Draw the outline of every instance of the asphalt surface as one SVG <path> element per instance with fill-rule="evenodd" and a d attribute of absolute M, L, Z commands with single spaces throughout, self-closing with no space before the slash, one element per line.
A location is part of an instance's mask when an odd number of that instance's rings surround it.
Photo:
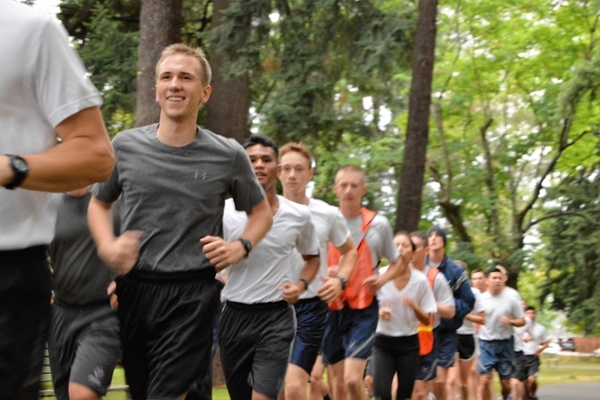
<path fill-rule="evenodd" d="M 595 382 L 593 383 L 578 383 L 543 385 L 539 387 L 537 395 L 538 395 L 539 400 L 600 400 L 600 382 Z"/>

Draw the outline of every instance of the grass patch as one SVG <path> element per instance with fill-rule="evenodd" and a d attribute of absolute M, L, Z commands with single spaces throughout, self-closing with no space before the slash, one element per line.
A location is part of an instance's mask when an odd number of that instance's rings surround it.
<path fill-rule="evenodd" d="M 596 382 L 600 381 L 600 371 L 597 369 L 591 369 L 584 366 L 569 365 L 569 367 L 553 366 L 546 366 L 542 365 L 540 368 L 540 372 L 538 379 L 539 384 L 543 385 L 547 385 L 563 383 L 579 383 Z"/>
<path fill-rule="evenodd" d="M 597 364 L 591 363 L 583 363 L 579 360 L 567 361 L 562 360 L 557 364 L 549 364 L 543 360 L 538 381 L 540 385 L 548 385 L 564 383 L 583 383 L 596 382 L 600 381 L 600 371 Z M 230 398 L 227 389 L 223 386 L 213 388 L 213 400 L 229 400 Z M 125 383 L 124 372 L 122 368 L 116 368 L 112 380 L 113 385 L 120 385 Z M 110 392 L 105 397 L 106 400 L 127 400 L 126 393 L 122 392 Z M 52 397 L 48 399 L 56 399 Z"/>

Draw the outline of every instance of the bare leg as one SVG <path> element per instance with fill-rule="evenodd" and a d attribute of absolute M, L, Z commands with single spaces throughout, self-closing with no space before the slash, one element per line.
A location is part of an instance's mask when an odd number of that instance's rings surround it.
<path fill-rule="evenodd" d="M 481 396 L 481 400 L 493 400 L 493 392 L 491 383 L 492 379 L 491 375 L 482 375 L 481 378 L 481 391 L 480 389 Z"/>
<path fill-rule="evenodd" d="M 101 397 L 97 395 L 94 391 L 83 385 L 74 382 L 70 382 L 68 387 L 69 391 L 69 398 L 72 400 L 101 400 Z"/>
<path fill-rule="evenodd" d="M 328 367 L 328 379 L 330 383 L 332 399 L 337 400 L 348 400 L 348 395 L 345 383 L 345 359 L 339 362 Z"/>
<path fill-rule="evenodd" d="M 344 378 L 349 397 L 353 400 L 366 400 L 363 379 L 366 363 L 365 359 L 350 358 L 345 360 L 344 369 Z"/>
<path fill-rule="evenodd" d="M 460 368 L 458 354 L 455 354 L 455 362 L 453 366 L 448 369 L 447 380 L 446 384 L 447 398 L 449 400 L 456 400 L 461 384 Z M 467 400 L 463 398 L 462 400 Z"/>
<path fill-rule="evenodd" d="M 323 375 L 325 367 L 322 361 L 322 356 L 319 355 L 311 372 L 310 383 L 310 389 L 309 400 L 322 400 L 324 396 L 329 393 L 329 388 L 327 384 L 323 380 Z M 329 380 L 331 381 L 331 377 Z"/>
<path fill-rule="evenodd" d="M 476 357 L 466 361 L 462 360 L 459 360 L 460 386 L 461 400 L 468 400 L 472 398 L 475 399 L 476 397 L 476 393 L 473 389 L 472 376 L 472 369 L 476 362 Z"/>
<path fill-rule="evenodd" d="M 309 388 L 308 379 L 309 381 L 309 375 L 305 370 L 298 366 L 293 364 L 289 364 L 286 374 L 285 381 L 285 398 L 292 400 L 300 399 L 304 400 L 308 398 Z"/>
<path fill-rule="evenodd" d="M 446 384 L 448 373 L 448 368 L 441 367 L 437 367 L 436 377 L 434 381 L 434 394 L 437 400 L 446 400 Z"/>

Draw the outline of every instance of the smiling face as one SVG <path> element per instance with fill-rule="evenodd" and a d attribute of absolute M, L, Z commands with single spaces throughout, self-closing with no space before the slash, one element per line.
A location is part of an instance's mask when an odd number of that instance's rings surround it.
<path fill-rule="evenodd" d="M 281 183 L 285 192 L 304 194 L 307 186 L 313 176 L 314 170 L 310 168 L 310 161 L 303 155 L 296 151 L 289 151 L 281 155 L 278 173 Z"/>
<path fill-rule="evenodd" d="M 259 182 L 266 192 L 275 182 L 277 178 L 277 159 L 273 148 L 259 144 L 255 144 L 245 149 L 249 157 L 255 174 Z"/>
<path fill-rule="evenodd" d="M 173 121 L 196 120 L 198 111 L 200 104 L 205 103 L 209 99 L 211 91 L 210 85 L 206 86 L 202 86 L 201 75 L 201 66 L 199 60 L 192 56 L 183 54 L 175 54 L 165 58 L 160 64 L 157 69 L 157 80 L 155 88 L 156 100 L 159 104 L 161 108 L 161 119 L 165 117 Z"/>

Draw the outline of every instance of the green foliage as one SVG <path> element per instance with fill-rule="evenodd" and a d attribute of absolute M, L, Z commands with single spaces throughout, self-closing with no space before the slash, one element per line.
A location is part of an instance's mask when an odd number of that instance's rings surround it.
<path fill-rule="evenodd" d="M 567 178 L 562 185 L 551 190 L 556 202 L 555 210 L 562 215 L 543 224 L 540 231 L 547 239 L 546 260 L 547 264 L 546 281 L 542 287 L 542 299 L 550 298 L 552 307 L 559 310 L 566 310 L 568 321 L 580 332 L 587 335 L 600 333 L 600 250 L 598 244 L 600 240 L 600 187 L 597 183 L 600 172 L 600 166 L 581 171 L 577 176 Z"/>
<path fill-rule="evenodd" d="M 124 129 L 132 127 L 134 123 L 134 118 L 136 94 L 137 46 L 138 37 L 137 26 L 137 14 L 139 14 L 139 1 L 136 6 L 130 2 L 108 1 L 102 2 L 84 0 L 82 1 L 71 0 L 61 3 L 61 12 L 59 16 L 68 30 L 75 38 L 74 44 L 84 62 L 94 84 L 102 93 L 104 101 L 102 112 L 105 123 L 111 136 Z"/>
<path fill-rule="evenodd" d="M 599 159 L 593 150 L 597 144 L 598 104 L 596 97 L 598 52 L 594 35 L 597 23 L 597 2 L 555 2 L 548 0 L 535 0 L 524 2 L 457 0 L 441 4 L 439 13 L 437 59 L 434 80 L 434 103 L 442 110 L 431 134 L 428 157 L 433 173 L 428 177 L 430 185 L 436 181 L 438 189 L 425 192 L 433 204 L 446 200 L 459 205 L 464 227 L 473 241 L 473 252 L 480 257 L 508 264 L 514 276 L 532 264 L 532 246 L 526 245 L 524 239 L 547 213 L 546 205 L 554 200 L 547 188 L 561 182 L 552 177 L 572 174 L 584 165 L 591 165 Z M 539 192 L 534 188 L 541 180 L 544 184 Z M 440 215 L 435 210 L 423 212 L 432 216 Z M 558 155 L 556 164 L 551 160 Z"/>

